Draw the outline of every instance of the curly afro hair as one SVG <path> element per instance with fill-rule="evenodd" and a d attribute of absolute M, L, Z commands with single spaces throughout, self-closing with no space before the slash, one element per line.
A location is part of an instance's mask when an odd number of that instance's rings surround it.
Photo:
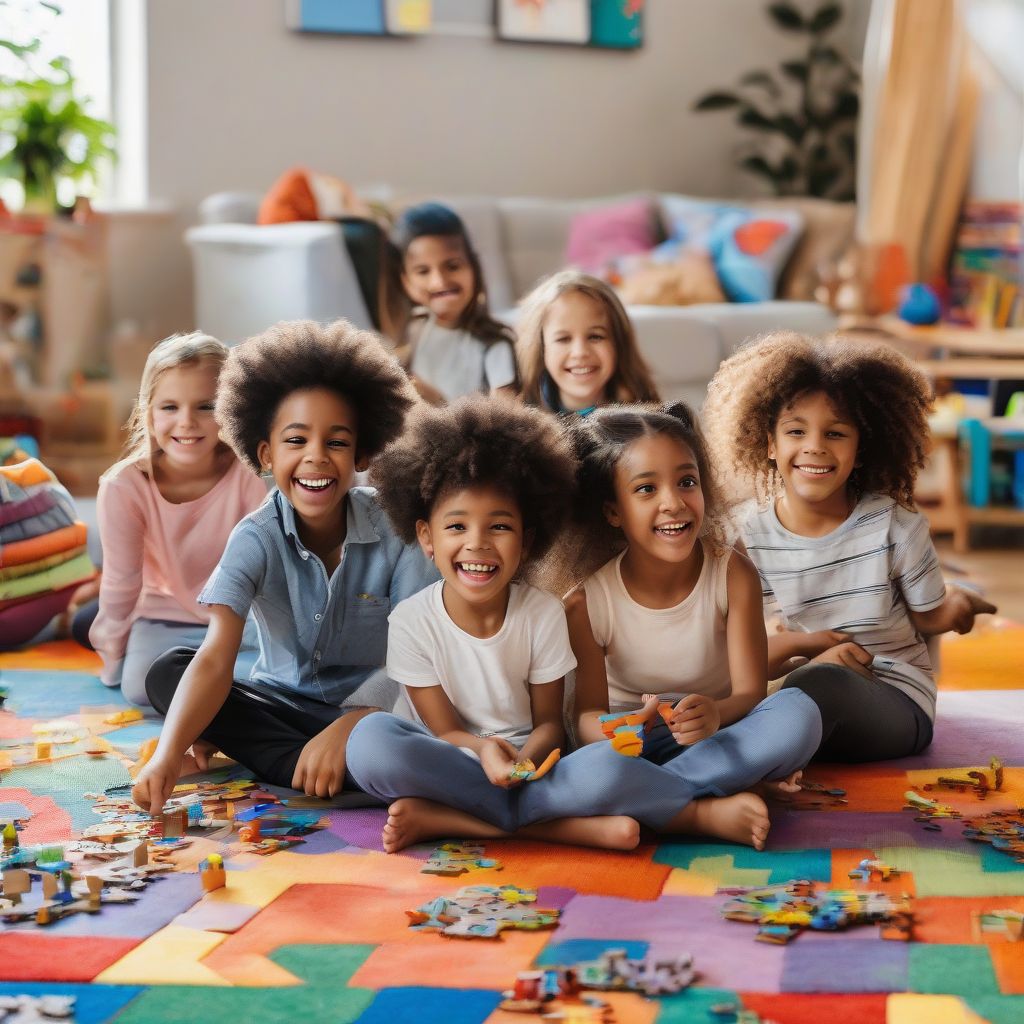
<path fill-rule="evenodd" d="M 224 438 L 248 466 L 259 473 L 258 444 L 269 437 L 272 421 L 282 400 L 292 392 L 321 388 L 336 392 L 354 407 L 357 419 L 357 456 L 371 458 L 401 432 L 408 411 L 419 399 L 397 361 L 384 349 L 377 336 L 342 319 L 326 325 L 313 321 L 282 322 L 232 349 L 220 374 L 217 397 L 217 418 Z"/>
<path fill-rule="evenodd" d="M 399 536 L 408 543 L 416 541 L 416 522 L 428 519 L 437 501 L 447 494 L 478 486 L 495 487 L 515 499 L 532 538 L 523 563 L 542 557 L 558 535 L 569 512 L 574 482 L 574 465 L 569 446 L 554 417 L 500 396 L 479 396 L 464 397 L 445 407 L 419 406 L 410 414 L 404 434 L 385 448 L 372 466 L 370 479 Z"/>
<path fill-rule="evenodd" d="M 755 339 L 722 363 L 710 385 L 703 413 L 707 433 L 716 439 L 723 467 L 752 477 L 758 497 L 764 500 L 776 493 L 781 485 L 774 465 L 768 457 L 768 443 L 781 413 L 802 395 L 820 391 L 858 427 L 860 466 L 850 483 L 861 493 L 876 492 L 888 495 L 906 508 L 913 508 L 913 489 L 918 470 L 924 465 L 930 439 L 926 417 L 933 397 L 929 380 L 907 358 L 885 344 L 863 342 L 837 336 L 817 339 L 790 332 L 776 332 Z"/>
<path fill-rule="evenodd" d="M 605 504 L 616 500 L 615 477 L 617 465 L 629 447 L 640 438 L 667 435 L 687 446 L 695 457 L 705 503 L 701 535 L 717 553 L 725 550 L 726 545 L 723 501 L 719 484 L 695 415 L 684 402 L 677 402 L 666 405 L 641 404 L 601 407 L 586 417 L 567 422 L 568 435 L 577 461 L 576 484 L 572 523 L 564 541 L 535 573 L 545 588 L 563 594 L 585 579 L 627 545 L 623 531 L 607 522 Z"/>

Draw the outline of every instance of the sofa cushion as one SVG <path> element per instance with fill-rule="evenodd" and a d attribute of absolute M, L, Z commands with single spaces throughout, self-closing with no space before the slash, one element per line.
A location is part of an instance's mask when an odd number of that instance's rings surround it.
<path fill-rule="evenodd" d="M 654 210 L 648 199 L 639 198 L 583 211 L 576 214 L 570 222 L 565 260 L 568 264 L 601 276 L 609 267 L 617 266 L 621 258 L 645 253 L 653 247 L 656 241 Z"/>
<path fill-rule="evenodd" d="M 802 231 L 803 218 L 797 211 L 777 209 L 766 216 L 753 209 L 675 195 L 662 195 L 660 202 L 669 239 L 660 249 L 667 256 L 686 248 L 705 249 L 711 253 L 723 290 L 732 301 L 755 302 L 768 301 L 774 298 L 779 277 Z"/>

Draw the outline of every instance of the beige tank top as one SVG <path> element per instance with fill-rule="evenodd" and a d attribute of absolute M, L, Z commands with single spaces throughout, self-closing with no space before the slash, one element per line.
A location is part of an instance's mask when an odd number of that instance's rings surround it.
<path fill-rule="evenodd" d="M 651 609 L 638 604 L 629 594 L 621 577 L 622 552 L 584 582 L 588 612 L 595 640 L 605 651 L 611 710 L 636 707 L 644 693 L 683 695 L 696 692 L 720 700 L 731 694 L 726 634 L 727 600 L 727 570 L 731 549 L 716 558 L 705 544 L 702 569 L 693 591 L 678 605 L 664 609 Z"/>

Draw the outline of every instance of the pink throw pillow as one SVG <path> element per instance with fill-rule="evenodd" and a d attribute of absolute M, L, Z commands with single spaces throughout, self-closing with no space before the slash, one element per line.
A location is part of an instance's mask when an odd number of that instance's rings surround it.
<path fill-rule="evenodd" d="M 599 274 L 622 257 L 648 251 L 655 245 L 655 221 L 651 205 L 648 200 L 642 198 L 589 210 L 574 217 L 570 225 L 566 256 L 567 263 L 588 272 Z"/>

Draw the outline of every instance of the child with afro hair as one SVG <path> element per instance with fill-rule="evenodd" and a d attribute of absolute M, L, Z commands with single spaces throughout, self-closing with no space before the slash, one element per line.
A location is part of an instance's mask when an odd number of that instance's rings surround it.
<path fill-rule="evenodd" d="M 564 743 L 563 709 L 564 675 L 575 667 L 564 612 L 558 599 L 521 581 L 522 569 L 545 553 L 558 536 L 569 508 L 574 484 L 574 461 L 555 418 L 499 396 L 463 398 L 447 407 L 414 409 L 405 433 L 376 459 L 370 475 L 401 539 L 418 542 L 443 579 L 403 602 L 390 615 L 387 674 L 405 688 L 407 705 L 394 715 L 376 714 L 363 719 L 349 737 L 349 771 L 362 790 L 391 803 L 382 841 L 387 852 L 439 835 L 502 836 L 521 829 L 534 838 L 631 849 L 638 842 L 638 826 L 631 818 L 603 815 L 588 804 L 588 795 L 569 779 L 556 783 L 560 766 L 516 791 L 518 762 L 553 760 Z M 585 817 L 568 817 L 562 812 L 572 802 Z"/>
<path fill-rule="evenodd" d="M 913 506 L 914 482 L 930 445 L 926 417 L 932 395 L 927 379 L 911 362 L 890 347 L 835 337 L 823 340 L 781 331 L 755 340 L 723 363 L 710 385 L 704 416 L 708 435 L 716 440 L 723 469 L 752 478 L 758 499 L 741 510 L 741 537 L 760 575 L 765 603 L 778 606 L 785 629 L 769 636 L 769 666 L 772 679 L 790 670 L 783 686 L 800 688 L 818 704 L 824 728 L 818 758 L 849 762 L 895 758 L 919 753 L 931 743 L 937 690 L 923 635 L 954 629 L 968 633 L 978 612 L 994 612 L 994 607 L 969 591 L 945 586 L 926 520 Z"/>
<path fill-rule="evenodd" d="M 389 610 L 436 577 L 417 547 L 404 544 L 394 533 L 369 488 L 353 487 L 355 473 L 400 433 L 416 395 L 399 365 L 373 336 L 341 320 L 326 326 L 310 321 L 281 323 L 231 350 L 218 382 L 217 415 L 223 436 L 250 470 L 271 476 L 276 487 L 266 502 L 237 525 L 197 601 L 210 608 L 211 626 L 199 650 L 176 648 L 155 661 L 145 680 L 150 702 L 167 717 L 157 750 L 136 781 L 132 797 L 152 814 L 158 814 L 177 781 L 189 746 L 199 767 L 205 770 L 211 752 L 219 748 L 269 782 L 323 797 L 335 795 L 346 783 L 345 742 L 354 724 L 379 704 L 389 705 L 383 671 Z M 248 680 L 233 679 L 233 666 L 250 608 L 259 629 L 260 655 Z"/>

